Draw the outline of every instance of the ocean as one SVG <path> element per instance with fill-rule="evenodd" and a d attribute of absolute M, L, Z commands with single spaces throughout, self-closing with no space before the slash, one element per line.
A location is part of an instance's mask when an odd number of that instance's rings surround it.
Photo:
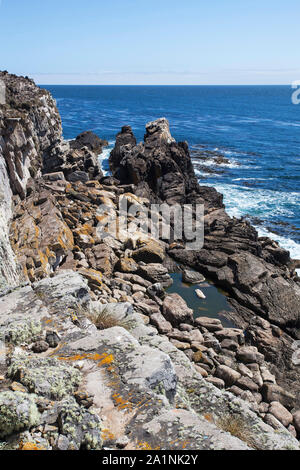
<path fill-rule="evenodd" d="M 116 135 L 123 125 L 131 125 L 138 140 L 143 139 L 146 122 L 165 116 L 169 121 L 172 135 L 178 141 L 185 140 L 189 143 L 196 173 L 201 184 L 213 186 L 224 195 L 224 201 L 229 214 L 237 217 L 246 216 L 256 227 L 260 235 L 266 235 L 278 241 L 281 246 L 289 250 L 293 258 L 300 260 L 300 107 L 291 103 L 292 89 L 288 86 L 49 86 L 42 86 L 48 89 L 57 101 L 57 105 L 62 118 L 64 138 L 73 139 L 82 131 L 91 130 L 111 143 L 100 157 L 104 171 L 108 172 L 108 155 L 113 147 Z"/>

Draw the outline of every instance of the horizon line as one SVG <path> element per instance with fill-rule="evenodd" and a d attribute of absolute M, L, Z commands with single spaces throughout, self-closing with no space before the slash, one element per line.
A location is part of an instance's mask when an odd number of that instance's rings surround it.
<path fill-rule="evenodd" d="M 154 87 L 160 86 L 161 87 L 203 87 L 210 86 L 217 87 L 236 86 L 245 87 L 254 86 L 252 87 L 261 86 L 269 87 L 284 86 L 291 87 L 291 84 L 281 83 L 283 84 L 146 84 L 148 83 L 142 84 L 86 84 L 58 83 L 60 84 L 54 83 L 35 83 L 39 86 L 89 86 L 91 87 L 96 86 L 119 87 L 117 86 L 131 87 L 135 86 L 136 87 L 141 87 L 145 86 Z"/>

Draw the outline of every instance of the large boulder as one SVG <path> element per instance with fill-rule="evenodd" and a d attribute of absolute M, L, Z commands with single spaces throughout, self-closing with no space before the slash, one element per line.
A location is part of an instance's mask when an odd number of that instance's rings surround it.
<path fill-rule="evenodd" d="M 78 135 L 75 140 L 71 141 L 70 144 L 71 148 L 76 149 L 80 149 L 85 146 L 86 147 L 90 150 L 98 154 L 102 152 L 103 147 L 108 145 L 107 141 L 99 138 L 96 134 L 90 131 L 85 131 Z"/>
<path fill-rule="evenodd" d="M 145 264 L 139 266 L 139 269 L 138 273 L 139 275 L 152 283 L 159 283 L 164 287 L 166 288 L 171 286 L 173 282 L 173 281 L 169 274 L 168 273 L 168 269 L 159 263 L 150 263 L 148 264 L 143 265 Z"/>
<path fill-rule="evenodd" d="M 137 261 L 141 261 L 147 263 L 162 263 L 165 257 L 165 253 L 163 245 L 158 241 L 154 240 L 150 240 L 147 242 L 143 243 L 141 247 L 136 250 L 132 253 L 132 257 Z"/>
<path fill-rule="evenodd" d="M 182 323 L 193 323 L 194 317 L 193 310 L 189 308 L 184 300 L 180 295 L 174 293 L 166 296 L 163 303 L 163 314 L 166 319 L 174 326 L 178 326 Z"/>

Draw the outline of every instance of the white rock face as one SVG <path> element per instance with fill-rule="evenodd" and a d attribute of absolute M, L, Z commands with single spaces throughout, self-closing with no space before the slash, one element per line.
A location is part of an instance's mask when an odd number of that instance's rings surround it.
<path fill-rule="evenodd" d="M 12 194 L 9 183 L 9 180 L 4 159 L 2 152 L 3 140 L 0 135 L 0 289 L 7 284 L 14 286 L 18 284 L 19 280 L 19 277 L 14 255 L 9 240 L 9 226 L 12 215 Z"/>
<path fill-rule="evenodd" d="M 1 79 L 0 81 L 0 105 L 6 104 L 5 103 L 6 99 L 5 94 L 5 90 L 6 88 L 4 83 Z"/>
<path fill-rule="evenodd" d="M 9 227 L 13 215 L 12 204 L 12 196 L 17 195 L 23 200 L 26 196 L 26 191 L 29 179 L 40 174 L 42 165 L 42 161 L 51 145 L 61 139 L 61 121 L 53 99 L 48 92 L 39 89 L 30 80 L 15 77 L 5 73 L 1 73 L 0 84 L 0 289 L 9 286 L 14 287 L 22 281 L 22 272 L 16 265 L 15 258 L 9 242 Z"/>

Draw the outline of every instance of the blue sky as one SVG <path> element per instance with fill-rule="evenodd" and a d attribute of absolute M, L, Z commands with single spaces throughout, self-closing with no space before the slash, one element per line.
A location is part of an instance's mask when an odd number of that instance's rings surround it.
<path fill-rule="evenodd" d="M 300 0 L 185 0 L 51 0 L 0 0 L 0 69 L 32 77 L 40 84 L 244 84 L 289 84 L 295 80 L 300 80 Z"/>

